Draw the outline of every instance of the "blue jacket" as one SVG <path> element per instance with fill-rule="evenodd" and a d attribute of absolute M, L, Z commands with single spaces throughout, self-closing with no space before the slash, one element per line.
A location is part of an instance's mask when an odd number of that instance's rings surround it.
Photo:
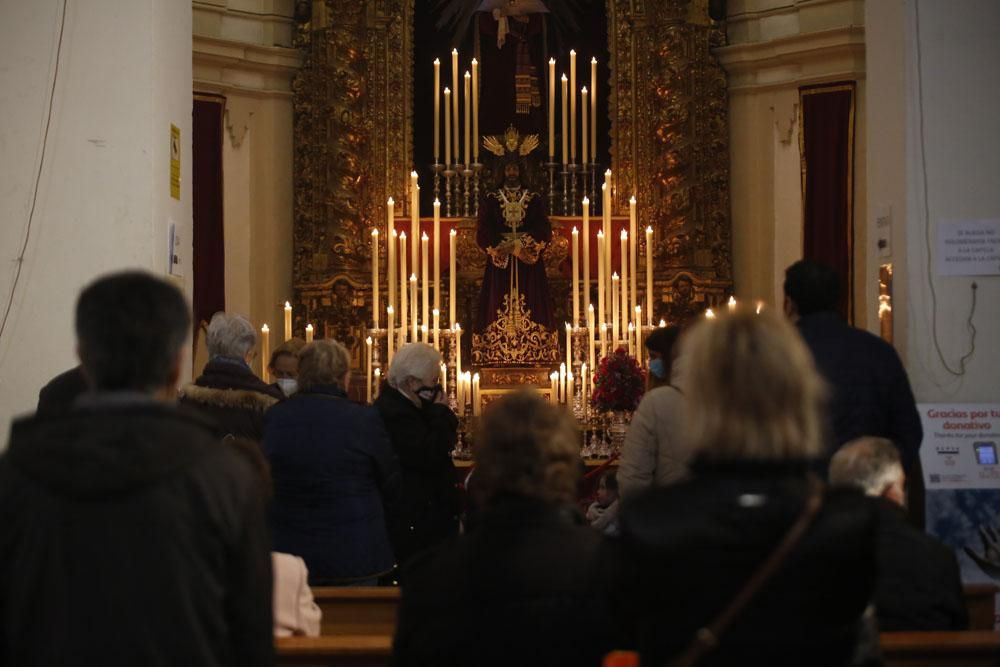
<path fill-rule="evenodd" d="M 386 573 L 392 569 L 394 560 L 387 529 L 387 510 L 392 511 L 400 496 L 401 482 L 398 464 L 378 413 L 373 409 L 350 402 L 342 390 L 334 386 L 315 386 L 272 408 L 266 415 L 263 446 L 270 463 L 274 485 L 273 518 L 274 550 L 301 556 L 309 568 L 310 585 L 346 583 Z"/>

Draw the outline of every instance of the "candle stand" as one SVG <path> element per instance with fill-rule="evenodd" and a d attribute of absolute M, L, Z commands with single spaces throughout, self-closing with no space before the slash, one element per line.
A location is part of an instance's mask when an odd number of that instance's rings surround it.
<path fill-rule="evenodd" d="M 445 179 L 445 207 L 447 217 L 454 217 L 454 213 L 452 191 L 452 181 L 456 174 L 454 167 L 446 167 L 444 171 Z"/>
<path fill-rule="evenodd" d="M 568 167 L 571 185 L 571 189 L 569 201 L 570 206 L 568 212 L 565 212 L 566 215 L 577 215 L 577 205 L 579 201 L 577 194 L 577 173 L 579 172 L 580 166 L 575 163 L 570 163 Z"/>
<path fill-rule="evenodd" d="M 472 215 L 478 218 L 479 212 L 480 188 L 481 173 L 484 165 L 478 162 L 475 162 L 471 165 L 473 174 L 473 204 Z"/>

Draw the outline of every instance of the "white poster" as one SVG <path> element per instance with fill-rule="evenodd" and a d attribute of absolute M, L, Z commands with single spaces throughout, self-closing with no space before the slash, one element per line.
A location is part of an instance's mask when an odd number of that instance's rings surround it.
<path fill-rule="evenodd" d="M 943 221 L 938 224 L 937 271 L 938 275 L 962 276 L 981 275 L 1000 275 L 1000 219 L 985 219 L 981 220 Z"/>
<path fill-rule="evenodd" d="M 996 489 L 1000 487 L 1000 404 L 918 404 L 924 432 L 924 437 L 920 452 L 927 491 L 950 489 Z"/>

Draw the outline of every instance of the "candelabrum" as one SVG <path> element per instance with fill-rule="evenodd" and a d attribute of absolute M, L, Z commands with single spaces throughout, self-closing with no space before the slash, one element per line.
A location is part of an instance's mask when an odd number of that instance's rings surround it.
<path fill-rule="evenodd" d="M 445 335 L 444 338 L 447 343 L 448 400 L 449 407 L 455 412 L 459 414 L 459 407 L 457 399 L 458 374 L 457 363 L 457 334 L 452 330 L 448 330 Z"/>
<path fill-rule="evenodd" d="M 441 175 L 445 169 L 445 165 L 436 162 L 430 166 L 434 174 L 433 179 L 433 193 L 434 199 L 440 201 L 441 195 L 440 187 Z"/>
<path fill-rule="evenodd" d="M 472 215 L 478 218 L 479 212 L 480 188 L 481 173 L 483 168 L 482 164 L 478 162 L 475 162 L 471 165 L 473 174 L 473 210 Z"/>
<path fill-rule="evenodd" d="M 570 174 L 569 167 L 571 165 L 564 164 L 561 171 L 562 181 L 562 215 L 568 215 L 569 207 L 569 178 Z"/>
<path fill-rule="evenodd" d="M 446 166 L 443 172 L 445 177 L 445 208 L 447 217 L 454 217 L 454 213 L 452 191 L 452 183 L 456 173 L 454 166 Z"/>
<path fill-rule="evenodd" d="M 596 188 L 596 180 L 599 167 L 598 163 L 594 162 L 595 163 L 590 163 L 589 168 L 585 173 L 585 179 L 587 173 L 589 173 L 590 191 L 592 193 L 591 198 L 591 210 L 593 215 L 598 206 L 596 202 L 600 199 L 597 196 L 598 192 Z M 603 211 L 600 212 L 603 216 Z"/>
<path fill-rule="evenodd" d="M 463 165 L 463 168 L 461 172 L 463 183 L 463 215 L 468 218 L 470 214 L 470 182 L 474 172 L 470 167 L 470 165 Z"/>
<path fill-rule="evenodd" d="M 549 185 L 548 189 L 549 203 L 549 213 L 554 215 L 555 209 L 556 184 L 555 177 L 557 169 L 560 165 L 555 162 L 547 162 L 545 166 L 549 174 Z"/>
<path fill-rule="evenodd" d="M 577 175 L 580 170 L 580 166 L 575 163 L 568 164 L 568 169 L 570 176 L 570 180 L 571 188 L 569 202 L 569 210 L 565 213 L 568 215 L 578 215 L 578 210 L 577 208 L 581 198 L 578 197 L 577 180 Z"/>

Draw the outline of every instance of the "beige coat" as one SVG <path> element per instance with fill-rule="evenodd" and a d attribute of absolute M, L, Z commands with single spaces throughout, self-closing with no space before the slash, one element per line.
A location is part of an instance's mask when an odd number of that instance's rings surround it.
<path fill-rule="evenodd" d="M 683 394 L 673 386 L 667 385 L 650 390 L 642 399 L 632 418 L 619 462 L 618 479 L 621 497 L 627 498 L 650 486 L 662 486 L 678 481 L 686 475 L 691 452 L 682 435 L 686 401 Z"/>
<path fill-rule="evenodd" d="M 311 589 L 308 584 L 308 571 L 302 558 L 286 553 L 272 552 L 272 558 L 274 582 L 273 603 L 273 614 L 274 636 L 278 637 L 299 636 L 319 636 L 322 613 L 314 601 Z"/>

